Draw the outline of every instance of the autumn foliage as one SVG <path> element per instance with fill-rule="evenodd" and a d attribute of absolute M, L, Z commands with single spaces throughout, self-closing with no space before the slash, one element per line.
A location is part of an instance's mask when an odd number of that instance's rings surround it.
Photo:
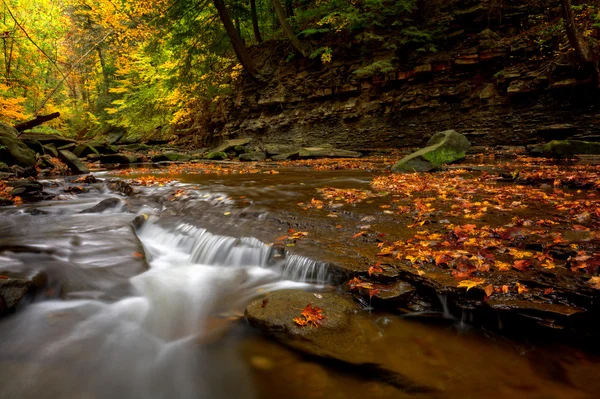
<path fill-rule="evenodd" d="M 300 317 L 293 318 L 293 320 L 297 325 L 301 326 L 305 326 L 310 325 L 313 327 L 319 327 L 322 323 L 325 318 L 323 314 L 323 309 L 316 307 L 309 303 L 303 310 Z"/>

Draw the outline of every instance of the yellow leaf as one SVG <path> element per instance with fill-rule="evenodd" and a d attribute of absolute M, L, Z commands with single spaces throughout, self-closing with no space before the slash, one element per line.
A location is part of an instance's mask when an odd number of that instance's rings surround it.
<path fill-rule="evenodd" d="M 483 284 L 484 282 L 485 284 L 485 280 L 480 278 L 472 278 L 474 279 L 460 281 L 458 285 L 459 288 L 467 288 L 467 292 L 468 291 L 472 288 Z"/>

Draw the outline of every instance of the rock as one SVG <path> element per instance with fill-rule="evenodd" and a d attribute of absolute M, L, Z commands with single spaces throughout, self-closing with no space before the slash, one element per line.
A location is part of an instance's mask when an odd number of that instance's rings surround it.
<path fill-rule="evenodd" d="M 299 151 L 294 151 L 296 152 L 277 154 L 279 155 L 272 156 L 272 160 L 277 161 L 288 160 L 292 160 L 299 159 Z"/>
<path fill-rule="evenodd" d="M 424 172 L 438 169 L 442 164 L 454 162 L 464 158 L 466 152 L 470 147 L 470 142 L 464 135 L 460 134 L 453 130 L 444 131 L 436 133 L 428 142 L 426 147 L 411 154 L 405 157 L 399 161 L 392 167 L 392 171 L 396 173 L 405 172 Z"/>
<path fill-rule="evenodd" d="M 35 166 L 36 162 L 36 154 L 24 144 L 22 140 L 17 137 L 18 133 L 13 127 L 0 122 L 0 160 L 8 165 Z"/>
<path fill-rule="evenodd" d="M 93 148 L 100 154 L 118 154 L 118 150 L 113 146 L 107 143 L 97 142 L 90 142 L 89 145 L 94 147 Z"/>
<path fill-rule="evenodd" d="M 72 152 L 77 147 L 76 143 L 70 143 L 57 147 L 58 151 L 63 150 L 67 150 Z"/>
<path fill-rule="evenodd" d="M 297 153 L 299 151 L 299 147 L 298 146 L 290 145 L 270 144 L 266 144 L 265 147 L 265 151 L 268 156 L 278 155 L 283 154 Z"/>
<path fill-rule="evenodd" d="M 211 160 L 225 160 L 229 158 L 226 152 L 216 152 L 212 151 L 214 152 L 210 152 L 203 158 Z"/>
<path fill-rule="evenodd" d="M 7 183 L 8 186 L 13 187 L 11 194 L 13 196 L 19 196 L 25 199 L 32 200 L 39 200 L 43 198 L 43 188 L 42 184 L 36 181 L 24 179 L 22 180 L 11 181 Z"/>
<path fill-rule="evenodd" d="M 90 171 L 81 160 L 77 157 L 71 152 L 67 150 L 59 150 L 59 158 L 68 166 L 70 171 L 75 174 L 86 174 L 90 173 Z"/>
<path fill-rule="evenodd" d="M 14 165 L 9 168 L 9 171 L 17 177 L 33 177 L 37 176 L 37 170 L 35 166 L 32 166 L 22 167 L 18 165 Z"/>
<path fill-rule="evenodd" d="M 575 140 L 554 140 L 542 145 L 534 146 L 530 151 L 532 155 L 537 155 L 553 157 L 564 157 L 573 156 L 579 154 L 596 155 L 600 154 L 600 143 Z"/>
<path fill-rule="evenodd" d="M 117 198 L 110 198 L 103 200 L 94 206 L 90 208 L 84 210 L 78 213 L 99 213 L 103 212 L 108 209 L 115 208 L 121 204 L 121 200 Z"/>
<path fill-rule="evenodd" d="M 51 144 L 57 147 L 63 146 L 69 144 L 76 144 L 75 140 L 63 137 L 59 135 L 55 134 L 49 134 L 41 132 L 33 131 L 31 132 L 26 132 L 21 134 L 20 137 L 23 140 L 33 140 L 38 141 L 45 146 Z"/>
<path fill-rule="evenodd" d="M 52 156 L 53 157 L 57 158 L 58 156 L 58 151 L 54 145 L 52 144 L 45 144 L 47 145 L 43 145 L 43 147 L 45 151 L 45 153 Z"/>
<path fill-rule="evenodd" d="M 77 156 L 78 157 L 85 157 L 91 154 L 99 154 L 98 150 L 96 150 L 96 148 L 89 144 L 78 144 L 73 151 L 73 154 Z"/>
<path fill-rule="evenodd" d="M 367 375 L 375 375 L 402 389 L 413 392 L 420 392 L 436 390 L 417 382 L 406 376 L 390 359 L 378 357 L 373 349 L 373 341 L 378 334 L 376 325 L 366 318 L 359 317 L 356 313 L 361 310 L 360 306 L 351 300 L 335 293 L 314 293 L 298 290 L 286 290 L 268 294 L 266 298 L 257 300 L 248 305 L 245 313 L 248 323 L 274 337 L 283 344 L 310 355 L 333 360 L 346 366 L 351 366 Z M 309 304 L 322 309 L 324 318 L 318 327 L 308 325 L 300 326 L 294 322 L 294 318 L 301 318 L 301 312 Z"/>
<path fill-rule="evenodd" d="M 138 158 L 134 155 L 120 154 L 110 154 L 102 155 L 92 154 L 88 156 L 88 160 L 94 161 L 98 161 L 103 164 L 126 164 L 138 162 Z"/>
<path fill-rule="evenodd" d="M 8 278 L 2 278 L 0 281 L 0 316 L 4 313 L 14 311 L 23 302 L 25 297 L 33 293 L 35 289 L 35 285 L 30 281 L 22 279 Z"/>
<path fill-rule="evenodd" d="M 263 161 L 267 158 L 266 157 L 265 153 L 261 152 L 256 152 L 252 153 L 248 153 L 242 154 L 239 157 L 240 161 L 255 161 L 253 162 Z"/>
<path fill-rule="evenodd" d="M 8 198 L 0 197 L 0 207 L 3 206 L 10 206 L 14 205 L 14 202 Z"/>
<path fill-rule="evenodd" d="M 154 162 L 188 162 L 191 158 L 189 155 L 172 152 L 166 152 L 168 153 L 159 154 L 152 156 L 151 160 Z"/>
<path fill-rule="evenodd" d="M 412 285 L 402 281 L 397 282 L 386 286 L 382 285 L 377 285 L 378 293 L 374 295 L 372 299 L 374 303 L 379 306 L 396 308 L 398 307 L 405 306 L 413 297 L 415 293 L 415 289 Z M 366 298 L 368 298 L 369 294 L 367 291 Z"/>
<path fill-rule="evenodd" d="M 9 166 L 5 163 L 0 161 L 0 171 L 4 172 L 8 172 L 9 170 Z"/>
<path fill-rule="evenodd" d="M 122 180 L 111 180 L 107 185 L 110 190 L 118 192 L 123 194 L 127 196 L 131 196 L 134 192 L 134 190 L 132 186 L 126 182 Z"/>
<path fill-rule="evenodd" d="M 15 177 L 15 175 L 14 173 L 6 172 L 0 172 L 0 180 L 5 180 L 10 178 Z"/>
<path fill-rule="evenodd" d="M 227 152 L 233 149 L 237 146 L 244 146 L 251 142 L 253 140 L 250 138 L 241 138 L 239 139 L 234 139 L 225 141 L 225 142 L 212 150 L 211 153 Z"/>
<path fill-rule="evenodd" d="M 38 154 L 43 155 L 45 154 L 45 150 L 43 146 L 39 141 L 35 140 L 22 140 L 25 145 L 33 151 Z"/>
<path fill-rule="evenodd" d="M 360 152 L 344 150 L 332 148 L 322 147 L 307 147 L 300 149 L 298 154 L 300 158 L 357 158 L 363 155 Z"/>

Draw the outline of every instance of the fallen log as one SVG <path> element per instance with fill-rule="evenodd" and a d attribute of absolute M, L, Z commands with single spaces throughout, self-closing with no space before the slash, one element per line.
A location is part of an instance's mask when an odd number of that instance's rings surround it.
<path fill-rule="evenodd" d="M 14 125 L 14 127 L 18 132 L 22 132 L 26 130 L 34 127 L 46 122 L 59 117 L 61 113 L 56 112 L 51 114 L 45 115 L 39 115 L 35 118 L 31 120 L 21 123 Z"/>

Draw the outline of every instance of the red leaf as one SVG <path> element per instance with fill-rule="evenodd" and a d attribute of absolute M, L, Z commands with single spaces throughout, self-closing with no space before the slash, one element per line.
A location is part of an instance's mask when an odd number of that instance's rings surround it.
<path fill-rule="evenodd" d="M 532 265 L 531 261 L 527 260 L 518 260 L 514 262 L 513 267 L 514 268 L 521 271 L 525 271 L 526 269 Z"/>

